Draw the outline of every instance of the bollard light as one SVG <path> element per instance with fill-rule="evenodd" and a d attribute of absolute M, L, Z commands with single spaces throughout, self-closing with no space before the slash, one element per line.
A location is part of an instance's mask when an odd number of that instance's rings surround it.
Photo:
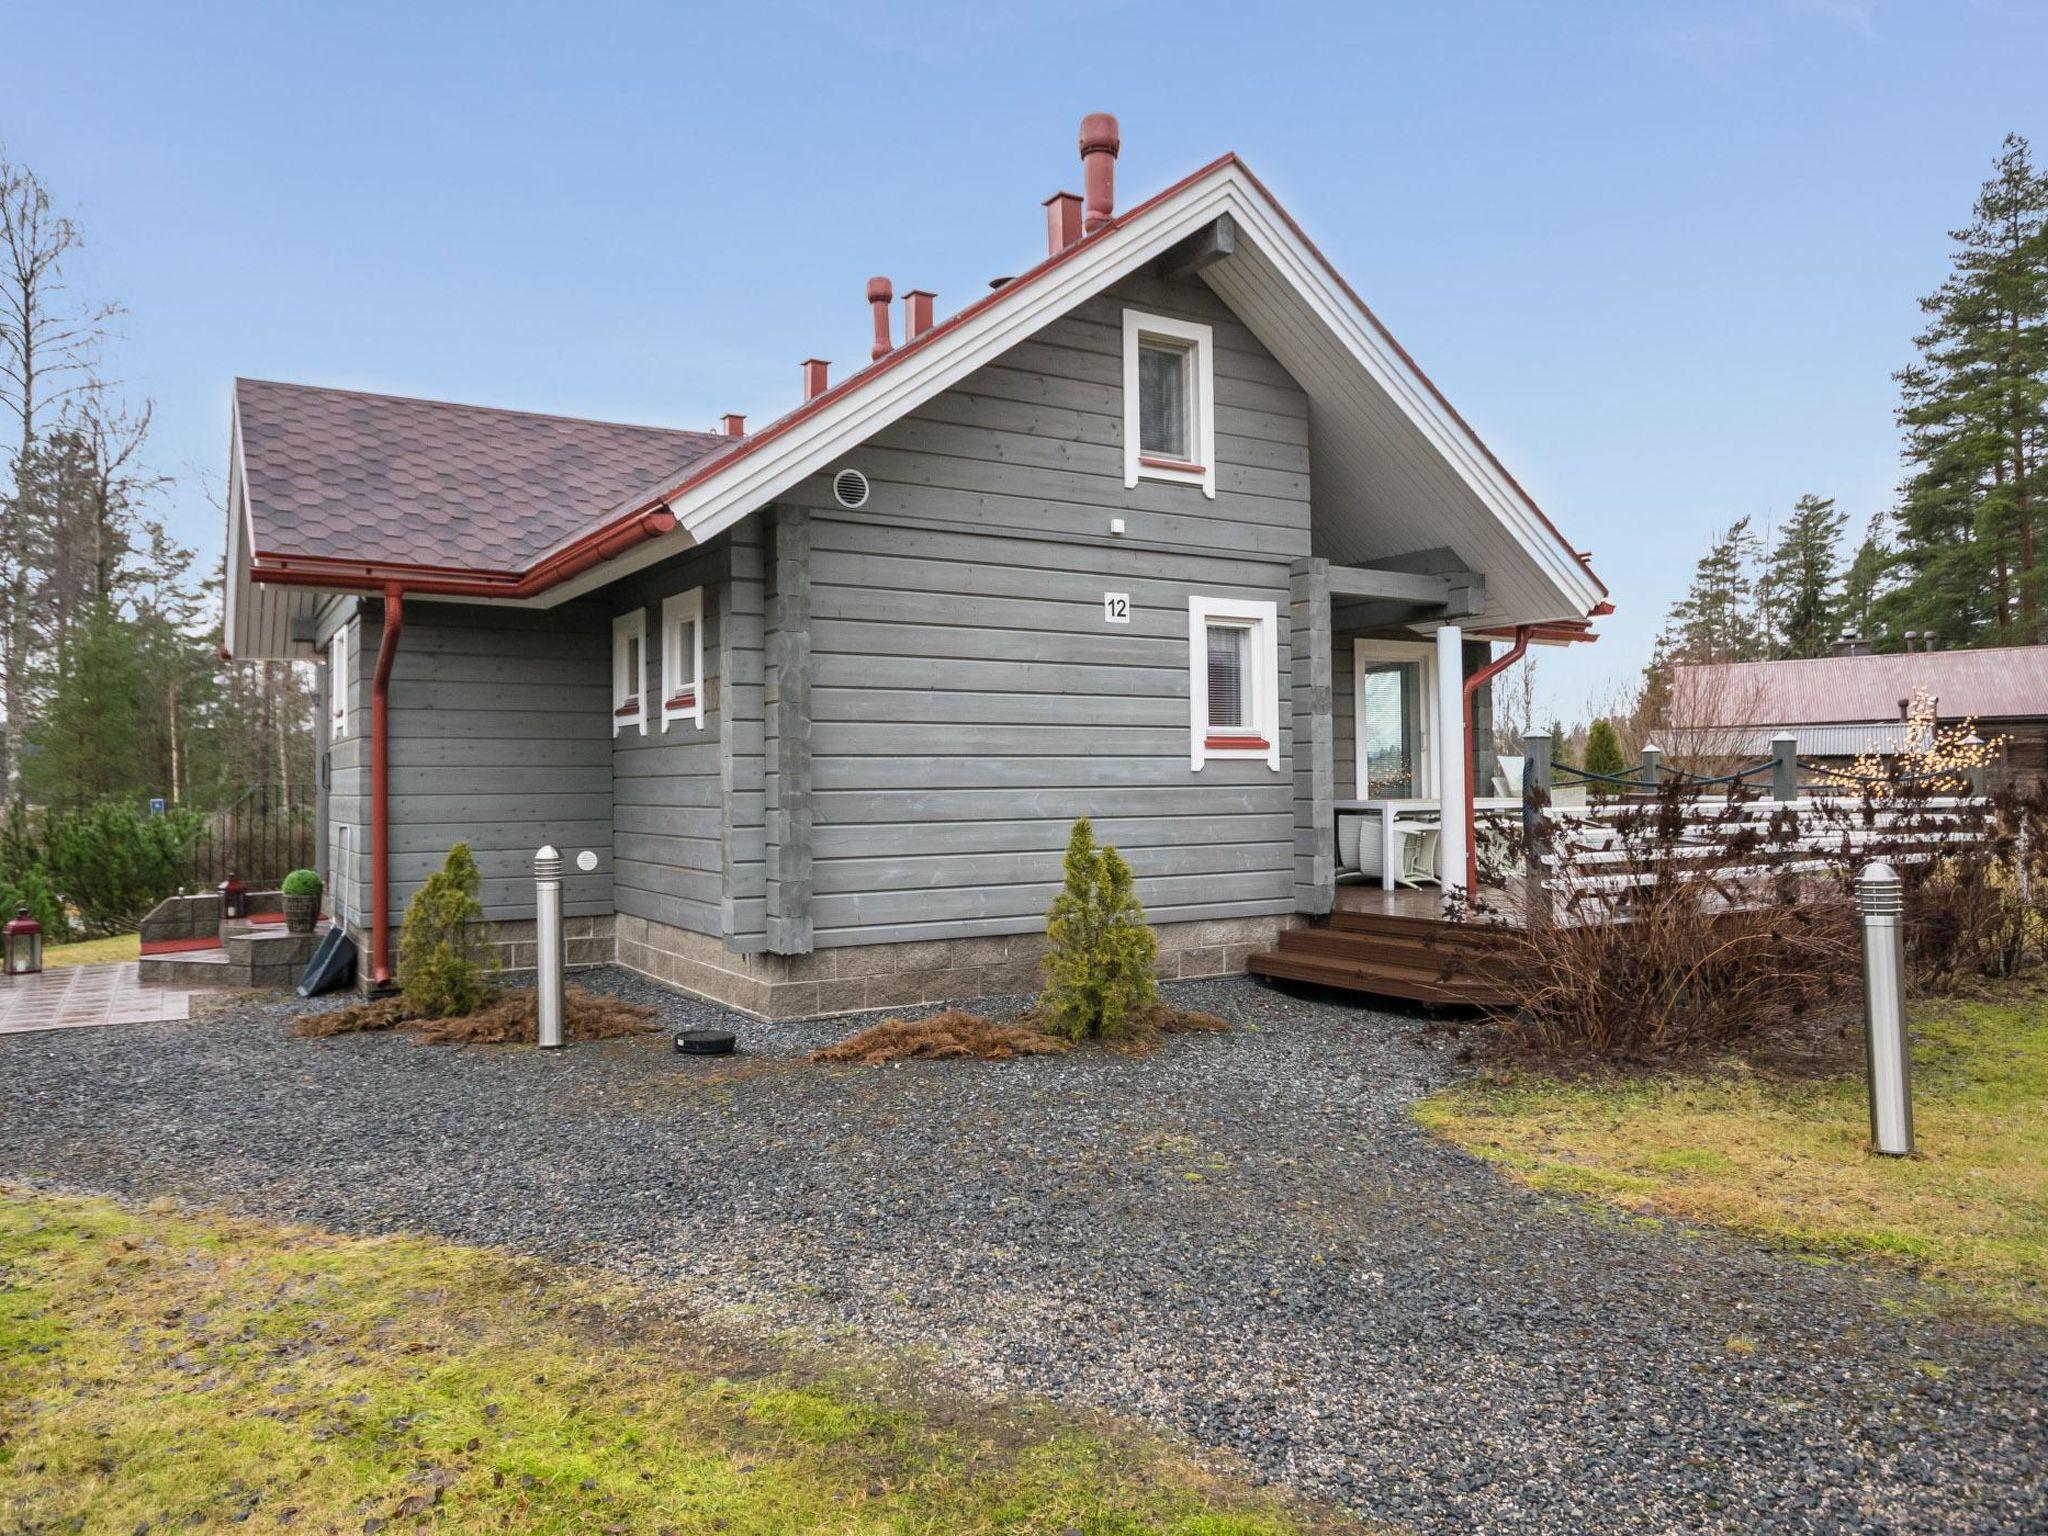
<path fill-rule="evenodd" d="M 563 1046 L 564 980 L 564 953 L 562 911 L 562 858 L 551 844 L 538 849 L 533 862 L 536 890 L 536 944 L 537 1044 L 544 1050 Z"/>
<path fill-rule="evenodd" d="M 1903 896 L 1901 879 L 1889 864 L 1881 860 L 1865 865 L 1856 884 L 1864 940 L 1864 984 L 1868 1083 L 1872 1146 L 1886 1156 L 1908 1156 L 1914 1151 L 1908 1034 L 1904 1022 Z"/>

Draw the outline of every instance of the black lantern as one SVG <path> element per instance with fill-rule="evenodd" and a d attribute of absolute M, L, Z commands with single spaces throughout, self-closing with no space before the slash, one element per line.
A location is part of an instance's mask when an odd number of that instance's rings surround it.
<path fill-rule="evenodd" d="M 23 906 L 4 928 L 4 960 L 6 974 L 10 976 L 38 974 L 43 970 L 43 929 Z"/>
<path fill-rule="evenodd" d="M 247 915 L 247 901 L 245 885 L 232 870 L 219 887 L 220 913 L 222 922 L 244 919 Z"/>

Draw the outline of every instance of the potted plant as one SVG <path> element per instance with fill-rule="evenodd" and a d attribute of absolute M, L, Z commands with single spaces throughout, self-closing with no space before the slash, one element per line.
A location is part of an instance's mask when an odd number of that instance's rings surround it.
<path fill-rule="evenodd" d="M 294 934 L 309 934 L 313 931 L 320 907 L 324 884 L 319 874 L 309 869 L 298 869 L 289 873 L 281 884 L 286 930 Z"/>

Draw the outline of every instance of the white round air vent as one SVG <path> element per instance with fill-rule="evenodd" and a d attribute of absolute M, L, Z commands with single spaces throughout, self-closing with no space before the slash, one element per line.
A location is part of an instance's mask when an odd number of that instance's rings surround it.
<path fill-rule="evenodd" d="M 841 506 L 851 509 L 861 508 L 869 499 L 870 487 L 867 477 L 860 471 L 849 468 L 840 470 L 833 478 L 833 494 Z"/>

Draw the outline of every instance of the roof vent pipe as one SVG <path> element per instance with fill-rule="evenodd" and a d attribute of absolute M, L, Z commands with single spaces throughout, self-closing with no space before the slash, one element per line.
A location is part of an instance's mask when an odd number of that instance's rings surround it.
<path fill-rule="evenodd" d="M 1114 207 L 1114 163 L 1120 151 L 1119 127 L 1115 116 L 1105 113 L 1091 113 L 1081 121 L 1079 147 L 1083 162 L 1086 207 L 1083 233 L 1092 235 L 1112 223 Z"/>
<path fill-rule="evenodd" d="M 894 350 L 891 329 L 890 308 L 894 296 L 891 282 L 885 275 L 869 278 L 866 287 L 866 296 L 872 310 L 875 338 L 870 359 L 879 360 Z"/>
<path fill-rule="evenodd" d="M 729 438 L 739 438 L 745 435 L 745 415 L 738 413 L 726 413 L 722 418 L 722 426 L 724 435 Z"/>
<path fill-rule="evenodd" d="M 1082 199 L 1078 194 L 1061 191 L 1044 201 L 1047 214 L 1047 255 L 1056 255 L 1082 238 Z"/>
<path fill-rule="evenodd" d="M 807 403 L 826 392 L 829 387 L 828 377 L 829 361 L 812 358 L 802 364 L 804 399 Z"/>
<path fill-rule="evenodd" d="M 933 328 L 935 295 L 933 291 L 912 289 L 903 294 L 904 317 L 904 339 L 906 344 Z"/>

